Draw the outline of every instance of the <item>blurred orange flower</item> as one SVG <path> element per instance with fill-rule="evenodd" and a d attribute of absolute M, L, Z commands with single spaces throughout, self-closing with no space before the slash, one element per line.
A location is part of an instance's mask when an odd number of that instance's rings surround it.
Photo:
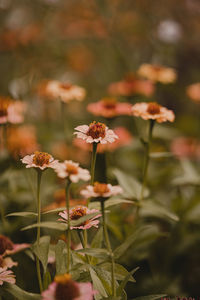
<path fill-rule="evenodd" d="M 177 75 L 176 71 L 172 68 L 165 67 L 158 65 L 147 64 L 143 64 L 139 67 L 138 71 L 138 75 L 139 75 L 150 80 L 154 82 L 161 82 L 159 83 L 167 84 L 175 82 Z"/>
<path fill-rule="evenodd" d="M 191 98 L 190 99 L 196 102 L 200 102 L 200 82 L 196 83 L 195 83 L 188 86 L 186 90 L 187 95 Z"/>
<path fill-rule="evenodd" d="M 200 141 L 197 140 L 197 139 L 190 137 L 179 137 L 175 139 L 174 139 L 171 144 L 171 150 L 174 155 L 180 158 L 194 158 L 199 159 L 200 157 Z"/>

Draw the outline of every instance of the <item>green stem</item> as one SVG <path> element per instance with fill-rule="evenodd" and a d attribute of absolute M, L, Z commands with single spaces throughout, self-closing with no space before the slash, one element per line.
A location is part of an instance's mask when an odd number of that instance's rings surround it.
<path fill-rule="evenodd" d="M 82 230 L 77 230 L 79 237 L 81 243 L 84 250 L 87 246 L 87 244 L 85 244 L 85 239 L 84 239 Z M 88 255 L 87 254 L 85 255 L 87 260 L 88 264 L 90 264 L 90 261 Z M 86 230 L 83 231 L 86 232 Z"/>
<path fill-rule="evenodd" d="M 71 239 L 71 230 L 70 219 L 70 215 L 69 198 L 69 194 L 71 182 L 70 180 L 67 180 L 66 187 L 66 201 L 67 217 L 68 226 L 67 233 L 67 272 L 69 275 L 70 265 L 70 255 Z"/>
<path fill-rule="evenodd" d="M 114 257 L 111 246 L 107 229 L 105 218 L 105 211 L 104 200 L 102 200 L 101 203 L 101 208 L 103 224 L 103 230 L 105 243 L 108 251 L 110 255 L 111 261 L 111 268 L 112 286 L 112 294 L 115 298 L 116 294 L 115 275 L 114 270 L 114 266 L 115 262 L 114 261 Z"/>
<path fill-rule="evenodd" d="M 41 221 L 41 209 L 40 192 L 41 182 L 42 172 L 41 170 L 37 170 L 37 223 L 40 223 Z M 42 280 L 41 278 L 40 263 L 39 259 L 36 255 L 36 266 L 38 279 L 40 291 L 41 292 L 43 291 Z M 39 250 L 40 244 L 39 246 L 40 240 L 40 227 L 37 227 L 37 239 L 36 241 L 38 250 L 39 252 Z"/>
<path fill-rule="evenodd" d="M 92 154 L 91 169 L 91 185 L 95 184 L 94 183 L 95 171 L 96 159 L 97 149 L 98 143 L 93 143 L 93 150 Z"/>

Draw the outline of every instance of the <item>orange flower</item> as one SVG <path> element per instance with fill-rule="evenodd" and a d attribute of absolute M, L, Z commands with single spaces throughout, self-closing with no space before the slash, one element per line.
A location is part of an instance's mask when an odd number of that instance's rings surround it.
<path fill-rule="evenodd" d="M 195 101 L 196 102 L 200 102 L 200 82 L 196 83 L 195 83 L 188 86 L 186 90 L 187 95 L 191 98 L 191 100 Z"/>
<path fill-rule="evenodd" d="M 154 82 L 160 82 L 164 84 L 174 83 L 177 77 L 176 71 L 172 68 L 169 68 L 158 65 L 144 64 L 143 64 L 139 67 L 138 74 L 141 76 L 153 81 Z"/>

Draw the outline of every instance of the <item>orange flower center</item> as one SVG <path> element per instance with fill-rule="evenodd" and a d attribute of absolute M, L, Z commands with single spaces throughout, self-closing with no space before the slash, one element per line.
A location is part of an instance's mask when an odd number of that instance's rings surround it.
<path fill-rule="evenodd" d="M 78 170 L 77 166 L 74 165 L 70 163 L 67 163 L 66 166 L 66 170 L 70 175 L 74 175 L 78 174 Z"/>
<path fill-rule="evenodd" d="M 105 193 L 109 192 L 109 189 L 107 184 L 95 182 L 94 186 L 93 190 L 94 188 L 94 192 L 99 194 L 102 195 Z"/>
<path fill-rule="evenodd" d="M 60 83 L 60 87 L 65 90 L 70 90 L 72 88 L 72 84 L 68 83 Z"/>
<path fill-rule="evenodd" d="M 51 155 L 45 152 L 34 151 L 36 152 L 34 152 L 33 163 L 38 166 L 48 165 L 51 158 Z"/>
<path fill-rule="evenodd" d="M 70 215 L 71 220 L 76 220 L 86 215 L 86 208 L 81 206 L 77 207 L 75 207 L 72 211 Z"/>
<path fill-rule="evenodd" d="M 147 111 L 148 113 L 153 115 L 161 113 L 160 112 L 160 105 L 156 104 L 158 103 L 152 102 L 148 104 Z"/>
<path fill-rule="evenodd" d="M 155 72 L 160 72 L 163 68 L 161 66 L 157 65 L 153 65 L 152 67 Z"/>
<path fill-rule="evenodd" d="M 0 255 L 1 255 L 7 250 L 11 250 L 13 249 L 13 245 L 12 241 L 8 238 L 2 235 L 0 235 Z"/>
<path fill-rule="evenodd" d="M 55 299 L 58 300 L 72 300 L 79 297 L 80 296 L 80 292 L 78 284 L 72 280 L 70 275 L 69 274 L 65 274 L 63 275 L 59 275 L 55 277 L 54 281 L 57 283 L 55 293 Z"/>
<path fill-rule="evenodd" d="M 8 112 L 8 108 L 10 104 L 10 102 L 8 100 L 0 99 L 0 117 L 2 117 L 7 116 Z"/>
<path fill-rule="evenodd" d="M 89 125 L 89 129 L 87 133 L 87 135 L 92 137 L 93 139 L 97 139 L 101 137 L 104 138 L 106 134 L 106 125 L 102 123 L 94 121 L 95 122 L 93 122 Z"/>
<path fill-rule="evenodd" d="M 103 105 L 106 109 L 115 109 L 117 101 L 115 98 L 104 98 L 100 101 L 102 101 Z"/>

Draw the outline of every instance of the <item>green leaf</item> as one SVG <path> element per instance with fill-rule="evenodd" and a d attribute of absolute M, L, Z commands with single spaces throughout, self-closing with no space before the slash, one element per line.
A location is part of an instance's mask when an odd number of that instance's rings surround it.
<path fill-rule="evenodd" d="M 100 248 L 102 247 L 103 237 L 103 229 L 101 226 L 98 231 L 95 235 L 93 239 L 91 244 L 91 248 Z M 96 264 L 98 261 L 98 259 L 94 257 L 92 257 L 91 260 L 91 264 Z"/>
<path fill-rule="evenodd" d="M 39 248 L 37 244 L 38 243 L 34 243 L 32 247 L 32 249 L 36 256 L 38 257 L 42 264 L 44 271 L 44 273 L 46 273 L 48 260 L 49 247 L 50 241 L 50 236 L 44 236 L 40 238 L 39 243 Z"/>
<path fill-rule="evenodd" d="M 46 290 L 51 282 L 52 282 L 50 272 L 48 271 L 46 271 L 45 275 L 44 273 L 43 282 L 43 286 L 44 290 Z"/>
<path fill-rule="evenodd" d="M 76 220 L 72 221 L 71 222 L 71 226 L 77 226 L 94 217 L 100 214 L 100 212 L 96 212 L 94 213 L 88 214 Z"/>
<path fill-rule="evenodd" d="M 132 276 L 139 268 L 138 266 L 137 268 L 136 268 L 129 273 L 128 273 L 124 279 L 121 283 L 117 290 L 117 295 L 120 296 L 121 296 L 126 285 L 129 280 Z"/>
<path fill-rule="evenodd" d="M 163 298 L 161 297 L 165 297 L 168 295 L 164 294 L 160 294 L 158 295 L 152 295 L 142 296 L 132 299 L 133 300 L 155 300 Z"/>
<path fill-rule="evenodd" d="M 81 253 L 86 254 L 90 256 L 93 256 L 99 258 L 107 258 L 105 257 L 109 256 L 109 252 L 105 249 L 95 248 L 86 248 L 84 249 L 76 250 L 77 253 Z"/>
<path fill-rule="evenodd" d="M 124 280 L 125 277 L 130 274 L 122 265 L 118 264 L 115 263 L 114 267 L 115 277 L 116 279 L 122 281 L 120 280 Z M 111 272 L 111 263 L 107 262 L 103 264 L 101 264 L 101 268 L 103 268 L 103 269 L 108 271 Z M 134 282 L 136 282 L 134 278 L 132 277 L 134 276 L 130 276 L 129 279 L 129 281 Z"/>
<path fill-rule="evenodd" d="M 112 206 L 121 204 L 123 203 L 134 204 L 134 201 L 133 200 L 129 200 L 117 198 L 111 197 L 111 198 L 105 201 L 105 208 L 108 208 Z M 89 207 L 91 209 L 96 209 L 100 210 L 101 208 L 100 202 L 96 201 L 92 202 L 90 202 Z"/>
<path fill-rule="evenodd" d="M 47 214 L 51 214 L 60 212 L 66 210 L 66 207 L 61 207 L 48 211 L 46 211 L 42 213 L 43 215 Z"/>
<path fill-rule="evenodd" d="M 40 223 L 36 223 L 25 227 L 21 229 L 22 231 L 31 229 L 39 227 L 52 229 L 57 230 L 63 231 L 67 230 L 67 226 L 68 227 L 66 223 L 56 222 L 42 222 Z"/>
<path fill-rule="evenodd" d="M 38 216 L 37 215 L 37 213 L 31 212 L 13 212 L 15 213 L 11 213 L 5 216 L 8 217 L 17 216 L 22 217 L 26 217 L 30 218 Z"/>
<path fill-rule="evenodd" d="M 59 240 L 57 244 L 56 245 L 55 249 L 56 267 L 56 273 L 57 275 L 61 274 L 65 274 L 67 271 L 67 253 L 66 244 L 63 240 Z"/>
<path fill-rule="evenodd" d="M 112 280 L 110 272 L 109 272 L 105 270 L 100 267 L 96 266 L 93 267 L 93 268 L 96 273 L 98 277 L 101 281 L 106 291 L 107 295 L 112 295 Z M 116 286 L 118 285 L 117 281 L 114 282 L 116 282 Z"/>
<path fill-rule="evenodd" d="M 200 177 L 198 173 L 192 164 L 189 160 L 185 159 L 180 161 L 182 170 L 182 174 L 176 177 L 172 182 L 175 185 L 200 185 Z"/>
<path fill-rule="evenodd" d="M 38 294 L 29 293 L 23 290 L 17 286 L 16 285 L 4 282 L 3 286 L 0 288 L 3 289 L 7 292 L 12 295 L 16 298 L 20 300 L 24 299 L 29 300 L 40 300 L 41 298 L 42 297 Z"/>
<path fill-rule="evenodd" d="M 95 298 L 95 300 L 99 300 L 103 298 L 101 297 L 107 297 L 107 294 L 105 289 L 101 281 L 94 270 L 91 268 L 88 270 L 90 271 L 90 275 L 92 280 L 94 290 L 97 290 L 99 293 L 94 296 Z"/>

